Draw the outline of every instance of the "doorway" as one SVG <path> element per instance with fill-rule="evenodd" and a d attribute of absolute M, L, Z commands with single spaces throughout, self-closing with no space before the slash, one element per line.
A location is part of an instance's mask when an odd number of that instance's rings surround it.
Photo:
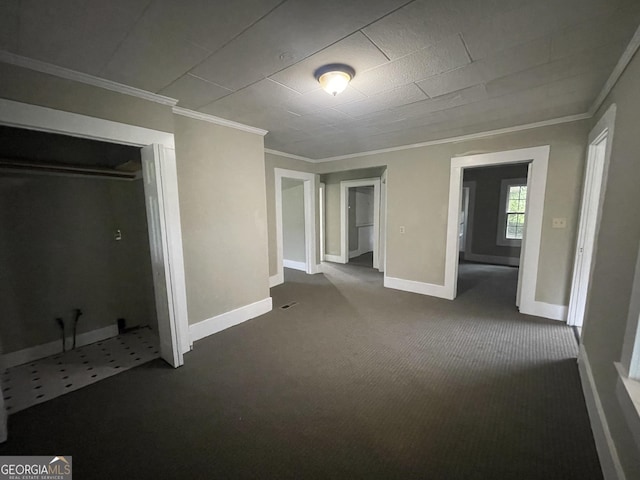
<path fill-rule="evenodd" d="M 374 246 L 374 186 L 363 186 L 361 187 L 353 187 L 348 189 L 348 226 L 347 230 L 348 238 L 349 264 L 373 268 Z"/>
<path fill-rule="evenodd" d="M 276 168 L 275 173 L 276 238 L 277 246 L 277 274 L 269 280 L 271 288 L 284 282 L 284 267 L 293 268 L 304 271 L 308 274 L 318 273 L 316 237 L 316 213 L 317 183 L 316 174 Z M 295 258 L 285 259 L 285 236 L 287 243 L 287 255 Z M 285 220 L 287 229 L 285 233 Z"/>
<path fill-rule="evenodd" d="M 590 132 L 581 208 L 570 298 L 567 319 L 568 326 L 582 327 L 587 303 L 594 252 L 596 247 L 596 240 L 599 229 L 601 207 L 605 193 L 605 186 L 611 150 L 616 110 L 614 103 Z"/>
<path fill-rule="evenodd" d="M 304 184 L 303 180 L 284 178 L 282 180 L 282 219 L 283 241 L 283 267 L 289 268 L 306 272 L 307 264 L 305 243 Z"/>
<path fill-rule="evenodd" d="M 537 267 L 540 250 L 543 206 L 550 146 L 535 147 L 494 153 L 455 157 L 451 161 L 446 257 L 445 262 L 445 281 L 441 296 L 453 300 L 457 294 L 458 263 L 460 247 L 460 215 L 462 198 L 463 176 L 465 169 L 482 166 L 501 165 L 519 163 L 530 163 L 527 187 L 528 208 L 520 258 L 520 268 L 516 298 L 516 303 L 522 313 L 540 315 L 535 296 L 537 277 Z"/>
<path fill-rule="evenodd" d="M 379 250 L 380 240 L 380 178 L 371 178 L 367 179 L 343 181 L 340 184 L 341 242 L 341 263 L 349 263 L 350 259 L 361 257 L 360 263 L 369 264 L 373 269 L 378 269 L 380 264 Z"/>
<path fill-rule="evenodd" d="M 142 148 L 142 176 L 145 186 L 145 201 L 147 209 L 155 301 L 160 339 L 160 354 L 165 361 L 174 367 L 184 364 L 183 355 L 192 348 L 188 332 L 188 317 L 178 198 L 176 164 L 173 134 L 125 124 L 8 100 L 0 99 L 0 125 L 84 138 Z"/>

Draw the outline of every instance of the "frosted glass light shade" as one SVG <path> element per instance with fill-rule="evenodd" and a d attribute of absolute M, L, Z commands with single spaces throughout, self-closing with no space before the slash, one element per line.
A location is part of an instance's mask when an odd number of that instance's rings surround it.
<path fill-rule="evenodd" d="M 341 92 L 345 90 L 349 83 L 351 79 L 351 77 L 348 73 L 340 71 L 334 71 L 328 72 L 320 76 L 318 80 L 323 89 L 329 93 L 334 96 Z"/>
<path fill-rule="evenodd" d="M 342 64 L 330 64 L 319 68 L 315 72 L 315 77 L 325 91 L 334 96 L 344 91 L 349 83 L 355 77 L 355 70 L 350 66 Z"/>

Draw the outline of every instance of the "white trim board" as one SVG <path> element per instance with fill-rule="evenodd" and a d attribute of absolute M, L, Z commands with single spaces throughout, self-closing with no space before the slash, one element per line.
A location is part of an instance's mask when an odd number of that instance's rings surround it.
<path fill-rule="evenodd" d="M 559 321 L 565 322 L 567 318 L 567 313 L 568 307 L 565 305 L 560 305 L 537 301 L 533 301 L 529 306 L 529 309 L 525 312 L 520 311 L 522 313 Z"/>
<path fill-rule="evenodd" d="M 306 272 L 307 268 L 306 267 L 306 263 L 304 262 L 295 261 L 291 260 L 283 259 L 283 267 L 301 271 Z"/>
<path fill-rule="evenodd" d="M 428 141 L 375 150 L 366 151 L 324 158 L 313 159 L 297 155 L 265 148 L 265 152 L 281 156 L 300 160 L 314 164 L 324 163 L 367 156 L 437 145 L 456 143 L 499 135 L 512 133 L 520 131 L 573 122 L 592 118 L 593 114 L 587 112 L 579 114 L 551 119 L 537 122 L 509 127 L 453 137 L 449 137 Z"/>
<path fill-rule="evenodd" d="M 349 251 L 349 259 L 355 258 L 360 256 L 371 251 L 372 250 L 362 249 L 356 249 L 358 250 Z"/>
<path fill-rule="evenodd" d="M 623 365 L 616 361 L 614 364 L 618 373 L 618 378 L 616 384 L 616 395 L 624 416 L 627 422 L 627 426 L 633 435 L 637 445 L 640 449 L 640 381 L 629 378 L 628 373 Z"/>
<path fill-rule="evenodd" d="M 384 275 L 384 287 L 414 293 L 447 299 L 447 290 L 444 285 L 439 285 L 391 277 Z"/>
<path fill-rule="evenodd" d="M 341 255 L 325 254 L 324 257 L 324 261 L 330 262 L 343 264 L 345 263 Z"/>
<path fill-rule="evenodd" d="M 520 125 L 470 134 L 433 140 L 424 142 L 376 150 L 362 152 L 325 158 L 316 160 L 312 160 L 312 163 L 321 163 L 373 155 L 429 146 L 460 142 L 516 132 L 531 129 L 588 119 L 593 116 L 588 113 L 580 114 L 557 118 L 533 123 Z"/>
<path fill-rule="evenodd" d="M 199 322 L 189 326 L 189 335 L 191 342 L 194 342 L 211 335 L 259 316 L 272 311 L 272 298 L 270 297 L 264 299 Z"/>
<path fill-rule="evenodd" d="M 312 163 L 316 162 L 317 161 L 306 157 L 288 153 L 275 150 L 266 148 L 264 150 L 266 154 L 267 153 L 287 158 L 299 160 Z"/>
<path fill-rule="evenodd" d="M 283 268 L 284 252 L 282 205 L 282 179 L 287 178 L 299 180 L 303 180 L 304 190 L 305 239 L 305 271 L 309 274 L 313 274 L 318 273 L 316 267 L 316 205 L 317 201 L 315 192 L 316 192 L 317 179 L 315 174 L 278 168 L 274 168 L 275 190 L 276 237 L 276 253 L 277 271 L 276 276 L 280 283 L 284 282 Z"/>
<path fill-rule="evenodd" d="M 9 64 L 73 81 L 153 102 L 173 107 L 173 113 L 225 126 L 265 136 L 268 131 L 211 115 L 176 106 L 179 100 L 158 94 L 109 80 L 30 58 L 14 54 L 0 49 L 0 62 Z"/>
<path fill-rule="evenodd" d="M 520 305 L 521 313 L 537 315 L 535 295 L 537 285 L 538 265 L 540 252 L 543 212 L 547 177 L 548 161 L 550 149 L 548 145 L 483 154 L 455 157 L 451 159 L 447 235 L 444 285 L 447 290 L 447 298 L 453 300 L 457 293 L 458 262 L 459 254 L 459 217 L 462 187 L 463 172 L 465 168 L 516 163 L 530 163 L 529 169 L 528 204 L 525 237 L 522 243 L 524 250 L 521 261 L 521 280 L 519 287 L 521 292 Z"/>
<path fill-rule="evenodd" d="M 6 63 L 39 72 L 108 90 L 165 105 L 173 106 L 177 104 L 178 100 L 112 81 L 41 61 L 0 50 L 0 62 Z"/>
<path fill-rule="evenodd" d="M 581 382 L 593 434 L 603 474 L 605 480 L 625 480 L 626 477 L 623 469 L 613 440 L 602 404 L 597 390 L 588 356 L 585 347 L 581 343 L 578 359 L 578 364 Z"/>
<path fill-rule="evenodd" d="M 269 288 L 272 288 L 281 284 L 284 283 L 284 277 L 282 272 L 281 274 L 277 274 L 269 277 Z"/>
<path fill-rule="evenodd" d="M 160 144 L 168 148 L 175 148 L 173 133 L 164 132 L 83 115 L 4 99 L 0 99 L 0 124 L 27 129 L 91 139 L 134 146 L 144 146 L 155 143 Z"/>
<path fill-rule="evenodd" d="M 607 80 L 599 94 L 594 101 L 588 111 L 589 115 L 593 117 L 616 84 L 633 57 L 640 47 L 640 26 L 639 26 L 630 41 Z"/>
<path fill-rule="evenodd" d="M 61 339 L 55 341 L 20 350 L 2 355 L 0 362 L 0 368 L 5 369 L 20 365 L 43 358 L 61 353 L 62 351 Z M 98 329 L 78 334 L 76 338 L 76 346 L 80 347 L 111 338 L 118 335 L 118 328 L 116 324 Z"/>
<path fill-rule="evenodd" d="M 226 119 L 180 107 L 174 106 L 172 110 L 174 114 L 183 116 L 211 123 L 239 130 L 264 136 L 269 132 L 266 130 L 262 129 Z"/>

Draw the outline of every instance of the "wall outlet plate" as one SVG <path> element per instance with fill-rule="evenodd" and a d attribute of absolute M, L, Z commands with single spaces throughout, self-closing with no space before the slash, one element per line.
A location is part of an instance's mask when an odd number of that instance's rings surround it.
<path fill-rule="evenodd" d="M 552 228 L 566 228 L 567 226 L 567 219 L 565 218 L 553 218 L 552 221 Z"/>

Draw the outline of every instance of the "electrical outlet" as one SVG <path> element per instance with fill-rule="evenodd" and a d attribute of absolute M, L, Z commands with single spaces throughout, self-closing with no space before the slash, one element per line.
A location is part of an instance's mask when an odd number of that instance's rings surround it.
<path fill-rule="evenodd" d="M 552 228 L 557 228 L 562 229 L 567 227 L 567 219 L 565 218 L 553 218 L 552 221 Z"/>
<path fill-rule="evenodd" d="M 403 234 L 405 233 L 405 226 L 400 226 L 400 233 Z"/>

